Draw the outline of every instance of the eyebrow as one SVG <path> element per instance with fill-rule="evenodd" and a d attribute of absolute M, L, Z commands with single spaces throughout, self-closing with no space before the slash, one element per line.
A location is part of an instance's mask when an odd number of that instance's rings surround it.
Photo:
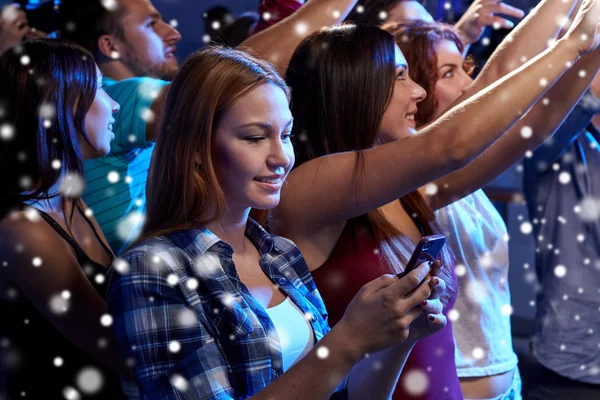
<path fill-rule="evenodd" d="M 397 69 L 399 68 L 403 68 L 407 69 L 408 67 L 408 65 L 403 63 L 398 63 L 400 64 L 396 64 L 395 68 Z"/>
<path fill-rule="evenodd" d="M 158 12 L 153 12 L 145 17 L 144 20 L 151 19 L 162 19 L 162 15 Z"/>
<path fill-rule="evenodd" d="M 236 129 L 244 128 L 249 127 L 256 126 L 264 130 L 271 130 L 272 128 L 272 124 L 264 122 L 252 122 L 254 123 L 243 124 L 236 127 Z M 289 127 L 293 122 L 293 118 L 292 117 L 284 127 L 285 128 Z"/>
<path fill-rule="evenodd" d="M 459 66 L 456 64 L 451 63 L 447 63 L 443 65 L 438 68 L 438 70 L 439 70 L 445 67 L 452 67 L 456 68 Z"/>

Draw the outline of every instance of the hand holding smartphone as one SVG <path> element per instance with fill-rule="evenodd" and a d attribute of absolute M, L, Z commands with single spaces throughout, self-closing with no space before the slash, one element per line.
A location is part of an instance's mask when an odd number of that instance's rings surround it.
<path fill-rule="evenodd" d="M 445 236 L 438 234 L 434 235 L 426 236 L 419 241 L 412 255 L 403 272 L 396 274 L 400 279 L 412 271 L 424 262 L 428 261 L 432 262 L 436 260 L 440 252 L 446 241 Z"/>

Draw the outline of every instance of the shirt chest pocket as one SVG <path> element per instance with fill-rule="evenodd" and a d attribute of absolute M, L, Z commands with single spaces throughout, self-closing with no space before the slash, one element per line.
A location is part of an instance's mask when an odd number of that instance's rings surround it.
<path fill-rule="evenodd" d="M 206 296 L 200 296 L 199 291 L 195 284 L 190 285 L 187 279 L 180 283 L 186 300 L 196 316 L 202 318 L 211 331 L 211 334 L 216 338 L 227 338 L 231 340 L 254 333 L 254 327 L 251 319 L 244 307 L 244 301 L 241 297 L 222 291 L 214 291 Z"/>

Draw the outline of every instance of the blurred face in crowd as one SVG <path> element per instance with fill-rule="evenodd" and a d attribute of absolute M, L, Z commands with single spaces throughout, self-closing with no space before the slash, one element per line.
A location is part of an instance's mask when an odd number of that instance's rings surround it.
<path fill-rule="evenodd" d="M 292 118 L 287 97 L 282 89 L 270 83 L 260 85 L 235 101 L 224 114 L 216 129 L 212 150 L 214 166 L 220 184 L 226 196 L 229 209 L 243 209 L 252 208 L 264 210 L 276 207 L 279 202 L 281 188 L 295 161 L 294 150 L 291 142 Z"/>
<path fill-rule="evenodd" d="M 181 39 L 180 33 L 174 28 L 162 20 L 162 16 L 148 0 L 120 0 L 119 5 L 124 8 L 120 23 L 123 29 L 123 39 L 115 39 L 121 42 L 119 56 L 122 62 L 137 76 L 146 76 L 170 81 L 178 70 L 178 63 L 175 57 L 176 45 Z"/>
<path fill-rule="evenodd" d="M 407 1 L 399 1 L 388 13 L 386 21 L 388 23 L 395 23 L 415 21 L 422 21 L 431 23 L 435 22 L 433 18 L 420 2 L 411 0 Z"/>
<path fill-rule="evenodd" d="M 112 114 L 119 110 L 119 105 L 103 90 L 102 75 L 97 66 L 97 86 L 94 100 L 85 118 L 85 126 L 90 143 L 84 140 L 80 141 L 81 145 L 81 149 L 84 159 L 88 159 L 105 156 L 110 150 L 110 143 L 115 137 L 112 131 L 115 120 Z"/>
<path fill-rule="evenodd" d="M 395 71 L 393 91 L 388 106 L 385 111 L 382 118 L 377 140 L 379 144 L 383 144 L 406 137 L 416 132 L 415 115 L 417 111 L 417 104 L 425 98 L 426 94 L 425 90 L 412 80 L 409 75 L 407 61 L 397 45 L 395 48 L 395 61 L 396 67 Z"/>
<path fill-rule="evenodd" d="M 436 119 L 444 113 L 468 88 L 473 80 L 469 74 L 463 69 L 464 58 L 454 42 L 447 40 L 441 40 L 437 50 L 437 65 L 438 79 L 435 87 L 435 91 L 434 95 L 438 103 L 434 113 L 434 119 Z"/>

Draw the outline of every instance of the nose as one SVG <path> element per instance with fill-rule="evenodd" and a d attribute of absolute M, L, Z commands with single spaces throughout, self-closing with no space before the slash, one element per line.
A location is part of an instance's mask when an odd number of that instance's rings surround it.
<path fill-rule="evenodd" d="M 169 24 L 166 23 L 166 22 L 162 22 L 164 23 L 166 27 L 164 36 L 163 36 L 165 43 L 170 44 L 174 44 L 178 42 L 182 39 L 182 37 L 179 31 Z"/>
<path fill-rule="evenodd" d="M 421 102 L 422 101 L 426 98 L 427 94 L 427 92 L 419 85 L 415 82 L 413 80 L 413 87 L 411 91 L 411 96 L 413 100 L 417 103 Z"/>
<path fill-rule="evenodd" d="M 112 113 L 117 113 L 120 109 L 120 104 L 115 101 L 111 98 L 110 100 L 111 104 L 111 107 Z"/>
<path fill-rule="evenodd" d="M 293 151 L 290 156 L 286 151 L 284 144 L 280 140 L 276 140 L 274 144 L 271 146 L 271 150 L 268 158 L 267 159 L 267 164 L 272 167 L 276 170 L 282 168 L 283 168 L 287 171 L 293 163 Z M 291 146 L 286 146 L 291 148 Z"/>

